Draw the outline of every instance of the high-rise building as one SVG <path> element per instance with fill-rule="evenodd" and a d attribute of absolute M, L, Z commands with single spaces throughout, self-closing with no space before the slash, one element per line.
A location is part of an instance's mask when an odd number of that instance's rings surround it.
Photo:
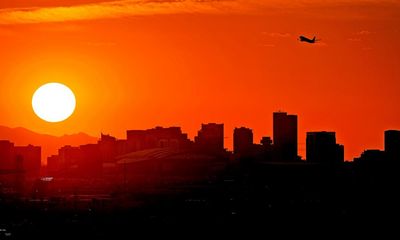
<path fill-rule="evenodd" d="M 98 176 L 102 174 L 103 166 L 103 164 L 100 151 L 99 150 L 99 145 L 97 144 L 87 144 L 83 145 L 80 145 L 79 147 L 81 154 L 81 159 L 77 162 L 79 174 L 83 176 Z"/>
<path fill-rule="evenodd" d="M 146 130 L 127 130 L 127 152 L 131 152 L 141 150 L 146 149 L 145 142 Z"/>
<path fill-rule="evenodd" d="M 11 142 L 6 140 L 0 140 L 0 169 L 14 169 L 16 168 L 14 158 L 14 143 Z"/>
<path fill-rule="evenodd" d="M 61 169 L 60 159 L 59 155 L 52 155 L 48 157 L 47 158 L 47 169 L 48 173 L 53 174 Z"/>
<path fill-rule="evenodd" d="M 26 146 L 15 146 L 12 142 L 5 140 L 0 140 L 0 169 L 11 170 L 20 170 L 24 171 L 25 175 L 30 176 L 38 176 L 40 172 L 41 164 L 41 146 L 34 146 L 30 145 Z"/>
<path fill-rule="evenodd" d="M 82 152 L 80 148 L 79 147 L 75 147 L 68 145 L 61 147 L 58 151 L 58 155 L 59 157 L 58 162 L 59 160 L 59 165 L 60 169 L 66 169 L 70 168 L 74 165 L 78 163 L 82 158 Z"/>
<path fill-rule="evenodd" d="M 297 115 L 289 115 L 285 112 L 273 112 L 273 142 L 275 155 L 278 161 L 296 161 L 298 158 L 297 151 L 298 153 L 297 136 Z"/>
<path fill-rule="evenodd" d="M 336 139 L 335 132 L 327 132 L 323 131 L 321 132 L 308 132 L 306 142 L 306 158 L 307 162 L 320 163 L 326 163 L 331 164 L 344 162 L 344 149 L 343 145 L 336 144 Z"/>
<path fill-rule="evenodd" d="M 198 134 L 195 138 L 195 143 L 196 147 L 203 151 L 208 152 L 218 153 L 224 151 L 224 124 L 210 123 L 206 124 L 202 124 L 201 128 L 198 132 Z"/>
<path fill-rule="evenodd" d="M 103 163 L 108 162 L 112 162 L 114 159 L 118 154 L 117 149 L 117 139 L 114 137 L 110 135 L 107 135 L 102 133 L 101 136 L 100 140 L 98 141 L 99 149 L 99 150 L 101 154 L 102 161 Z"/>
<path fill-rule="evenodd" d="M 398 130 L 386 130 L 384 134 L 384 143 L 385 153 L 388 159 L 388 160 L 395 161 L 399 161 L 400 159 L 400 131 Z"/>
<path fill-rule="evenodd" d="M 243 127 L 239 127 L 241 128 L 236 128 L 235 127 L 233 136 L 234 146 L 233 145 L 234 149 L 233 148 L 234 153 L 242 156 L 246 156 L 250 154 L 253 149 L 253 133 L 251 129 Z"/>
<path fill-rule="evenodd" d="M 40 172 L 41 164 L 41 147 L 39 146 L 27 145 L 29 146 L 15 146 L 14 149 L 14 153 L 17 169 L 21 169 L 25 171 L 26 175 L 31 176 L 39 176 Z"/>

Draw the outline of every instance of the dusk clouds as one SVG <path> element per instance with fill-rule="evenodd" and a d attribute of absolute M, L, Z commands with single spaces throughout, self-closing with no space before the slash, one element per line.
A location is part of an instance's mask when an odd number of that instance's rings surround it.
<path fill-rule="evenodd" d="M 399 6 L 398 1 L 386 0 L 381 1 L 371 0 L 360 0 L 352 1 L 348 0 L 336 1 L 330 0 L 326 1 L 316 0 L 299 0 L 295 1 L 283 0 L 200 0 L 124 0 L 104 1 L 88 0 L 72 1 L 64 0 L 62 5 L 56 6 L 43 4 L 33 4 L 36 2 L 31 0 L 32 4 L 22 8 L 9 7 L 8 9 L 6 4 L 2 4 L 0 10 L 0 24 L 11 24 L 53 22 L 58 22 L 107 18 L 116 18 L 145 15 L 168 14 L 185 14 L 189 13 L 208 14 L 259 14 L 265 12 L 271 12 L 284 9 L 292 10 L 301 9 L 325 7 L 337 7 L 357 4 L 365 6 L 371 6 L 377 4 L 387 6 Z"/>

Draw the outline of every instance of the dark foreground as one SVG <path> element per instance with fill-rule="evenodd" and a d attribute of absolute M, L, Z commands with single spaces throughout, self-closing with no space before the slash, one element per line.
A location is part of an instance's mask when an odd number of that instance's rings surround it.
<path fill-rule="evenodd" d="M 33 198 L 2 194 L 0 201 L 0 239 L 55 238 L 88 237 L 92 239 L 119 236 L 135 236 L 139 233 L 158 234 L 157 229 L 164 228 L 171 230 L 197 230 L 196 235 L 214 229 L 229 229 L 230 233 L 250 228 L 265 233 L 281 228 L 290 229 L 297 226 L 312 231 L 321 227 L 336 230 L 354 229 L 354 225 L 373 226 L 384 226 L 390 228 L 392 223 L 398 222 L 400 197 L 398 166 L 384 167 L 378 165 L 370 166 L 355 166 L 351 164 L 336 166 L 301 164 L 276 164 L 271 163 L 229 167 L 217 175 L 197 182 L 160 185 L 125 192 L 90 195 L 74 195 L 70 196 Z"/>

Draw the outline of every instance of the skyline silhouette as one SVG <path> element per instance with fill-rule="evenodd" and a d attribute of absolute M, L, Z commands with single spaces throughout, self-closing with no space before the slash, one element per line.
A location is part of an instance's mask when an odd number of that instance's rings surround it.
<path fill-rule="evenodd" d="M 233 132 L 234 150 L 229 152 L 224 146 L 224 125 L 215 123 L 202 124 L 193 142 L 179 127 L 159 127 L 143 130 L 126 130 L 126 139 L 119 139 L 103 133 L 97 143 L 74 146 L 67 145 L 60 148 L 57 154 L 49 156 L 47 166 L 41 166 L 41 146 L 17 146 L 6 140 L 0 140 L 0 209 L 3 213 L 0 217 L 1 234 L 13 234 L 19 238 L 38 234 L 51 237 L 67 229 L 71 235 L 81 234 L 90 236 L 95 233 L 104 238 L 120 234 L 132 234 L 127 226 L 165 226 L 166 219 L 174 219 L 169 225 L 179 227 L 200 223 L 207 227 L 239 225 L 243 227 L 251 227 L 255 224 L 280 225 L 281 220 L 294 220 L 284 226 L 290 226 L 302 219 L 314 224 L 334 218 L 343 221 L 371 221 L 398 214 L 398 195 L 395 190 L 399 177 L 396 172 L 400 164 L 400 130 L 386 130 L 383 138 L 385 149 L 367 149 L 351 162 L 344 162 L 344 146 L 337 143 L 335 132 L 320 131 L 307 133 L 307 159 L 301 159 L 297 154 L 297 115 L 274 112 L 273 138 L 266 136 L 255 142 L 252 129 L 244 127 L 235 128 Z M 56 228 L 48 228 L 50 223 Z"/>
<path fill-rule="evenodd" d="M 77 146 L 86 143 L 95 143 L 99 138 L 94 137 L 81 132 L 76 134 L 58 136 L 54 136 L 47 134 L 40 134 L 24 128 L 22 127 L 11 128 L 3 126 L 0 126 L 0 140 L 7 140 L 22 145 L 38 145 L 45 149 L 42 159 L 42 165 L 45 159 L 51 155 L 55 154 L 60 147 L 68 145 Z M 306 147 L 301 147 L 307 145 L 307 139 L 313 131 L 307 131 L 305 138 L 298 143 L 297 122 L 297 115 L 287 115 L 287 113 L 279 111 L 280 112 L 274 112 L 273 121 L 278 121 L 279 117 L 281 119 L 280 124 L 273 124 L 272 131 L 274 135 L 274 138 L 270 136 L 261 136 L 261 142 L 264 138 L 276 139 L 275 144 L 276 148 L 282 148 L 282 144 L 280 138 L 286 137 L 291 134 L 292 143 L 291 143 L 293 150 L 289 150 L 288 154 L 292 157 L 282 157 L 285 158 L 292 158 L 292 160 L 297 157 L 305 159 L 306 153 Z M 223 140 L 222 143 L 215 143 L 221 145 L 219 148 L 225 148 L 230 151 L 234 151 L 235 145 L 234 138 L 232 138 L 232 142 Z M 347 161 L 352 161 L 361 155 L 358 152 L 353 158 L 345 159 Z M 324 130 L 315 131 L 315 133 L 321 132 L 335 134 L 335 132 Z M 230 135 L 224 135 L 223 139 L 231 139 Z M 242 126 L 239 128 L 245 128 L 251 130 L 251 134 L 253 134 L 253 129 Z M 301 156 L 298 152 L 299 147 L 303 150 Z M 235 131 L 238 127 L 234 127 L 233 132 L 233 136 L 235 135 Z M 194 136 L 192 141 L 196 141 L 197 136 Z M 287 121 L 283 120 L 286 116 L 288 116 Z M 396 130 L 393 130 L 393 134 L 396 135 Z M 386 129 L 384 132 L 389 131 L 392 129 Z M 290 132 L 294 126 L 293 133 Z M 282 129 L 280 134 L 278 129 Z M 291 116 L 293 119 L 289 120 Z M 181 127 L 174 126 L 174 127 L 181 128 Z M 363 151 L 368 149 L 366 147 Z M 289 123 L 291 121 L 294 123 Z M 48 146 L 49 143 L 51 147 Z"/>
<path fill-rule="evenodd" d="M 241 158 L 259 158 L 269 162 L 297 162 L 305 161 L 311 163 L 340 164 L 345 161 L 344 155 L 345 147 L 336 143 L 336 132 L 320 131 L 306 132 L 306 158 L 300 156 L 298 152 L 298 116 L 279 111 L 273 113 L 273 139 L 269 136 L 263 136 L 257 145 L 253 137 L 253 130 L 242 126 L 233 130 L 233 147 L 231 151 L 224 147 L 224 142 L 226 137 L 224 133 L 224 124 L 210 123 L 202 124 L 197 136 L 190 140 L 187 134 L 182 132 L 181 127 L 174 126 L 165 128 L 158 126 L 154 128 L 145 130 L 126 130 L 126 139 L 119 139 L 102 133 L 96 144 L 88 142 L 78 145 L 66 144 L 57 149 L 57 153 L 53 152 L 52 155 L 42 155 L 41 151 L 44 146 L 34 146 L 30 143 L 27 147 L 17 146 L 9 139 L 1 139 L 0 164 L 0 170 L 18 170 L 27 164 L 27 169 L 32 168 L 35 176 L 39 176 L 43 157 L 47 160 L 44 166 L 54 172 L 61 168 L 68 168 L 79 161 L 86 166 L 84 172 L 101 172 L 103 167 L 101 165 L 107 162 L 112 162 L 124 155 L 138 151 L 156 148 L 171 148 L 177 151 L 192 151 L 204 153 L 220 154 L 224 153 Z M 395 161 L 400 155 L 399 149 L 400 145 L 400 130 L 384 130 L 384 150 L 366 149 L 357 157 L 348 161 L 358 161 L 366 156 L 386 153 L 388 159 Z M 24 157 L 28 159 L 24 161 Z"/>

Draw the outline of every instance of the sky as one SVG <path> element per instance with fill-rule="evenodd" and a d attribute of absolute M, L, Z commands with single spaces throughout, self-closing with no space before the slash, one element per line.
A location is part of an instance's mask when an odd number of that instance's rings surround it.
<path fill-rule="evenodd" d="M 145 1 L 119 0 L 15 0 L 0 2 L 0 125 L 11 127 L 24 127 L 38 132 L 57 135 L 85 132 L 97 137 L 102 131 L 124 139 L 126 129 L 144 129 L 156 126 L 180 126 L 193 139 L 202 123 L 213 122 L 225 123 L 226 148 L 232 148 L 233 127 L 245 126 L 253 129 L 255 142 L 259 142 L 261 136 L 272 136 L 272 112 L 280 110 L 299 115 L 299 154 L 305 158 L 306 131 L 336 131 L 338 142 L 345 145 L 345 158 L 350 159 L 357 156 L 365 149 L 382 149 L 384 129 L 400 129 L 400 54 L 400 2 L 393 0 L 326 0 L 248 0 Z M 60 123 L 48 123 L 35 116 L 31 106 L 31 98 L 37 88 L 46 82 L 60 82 L 69 86 L 75 93 L 77 100 L 76 110 L 70 118 Z M 316 36 L 319 41 L 315 44 L 305 44 L 297 40 L 299 35 Z"/>

